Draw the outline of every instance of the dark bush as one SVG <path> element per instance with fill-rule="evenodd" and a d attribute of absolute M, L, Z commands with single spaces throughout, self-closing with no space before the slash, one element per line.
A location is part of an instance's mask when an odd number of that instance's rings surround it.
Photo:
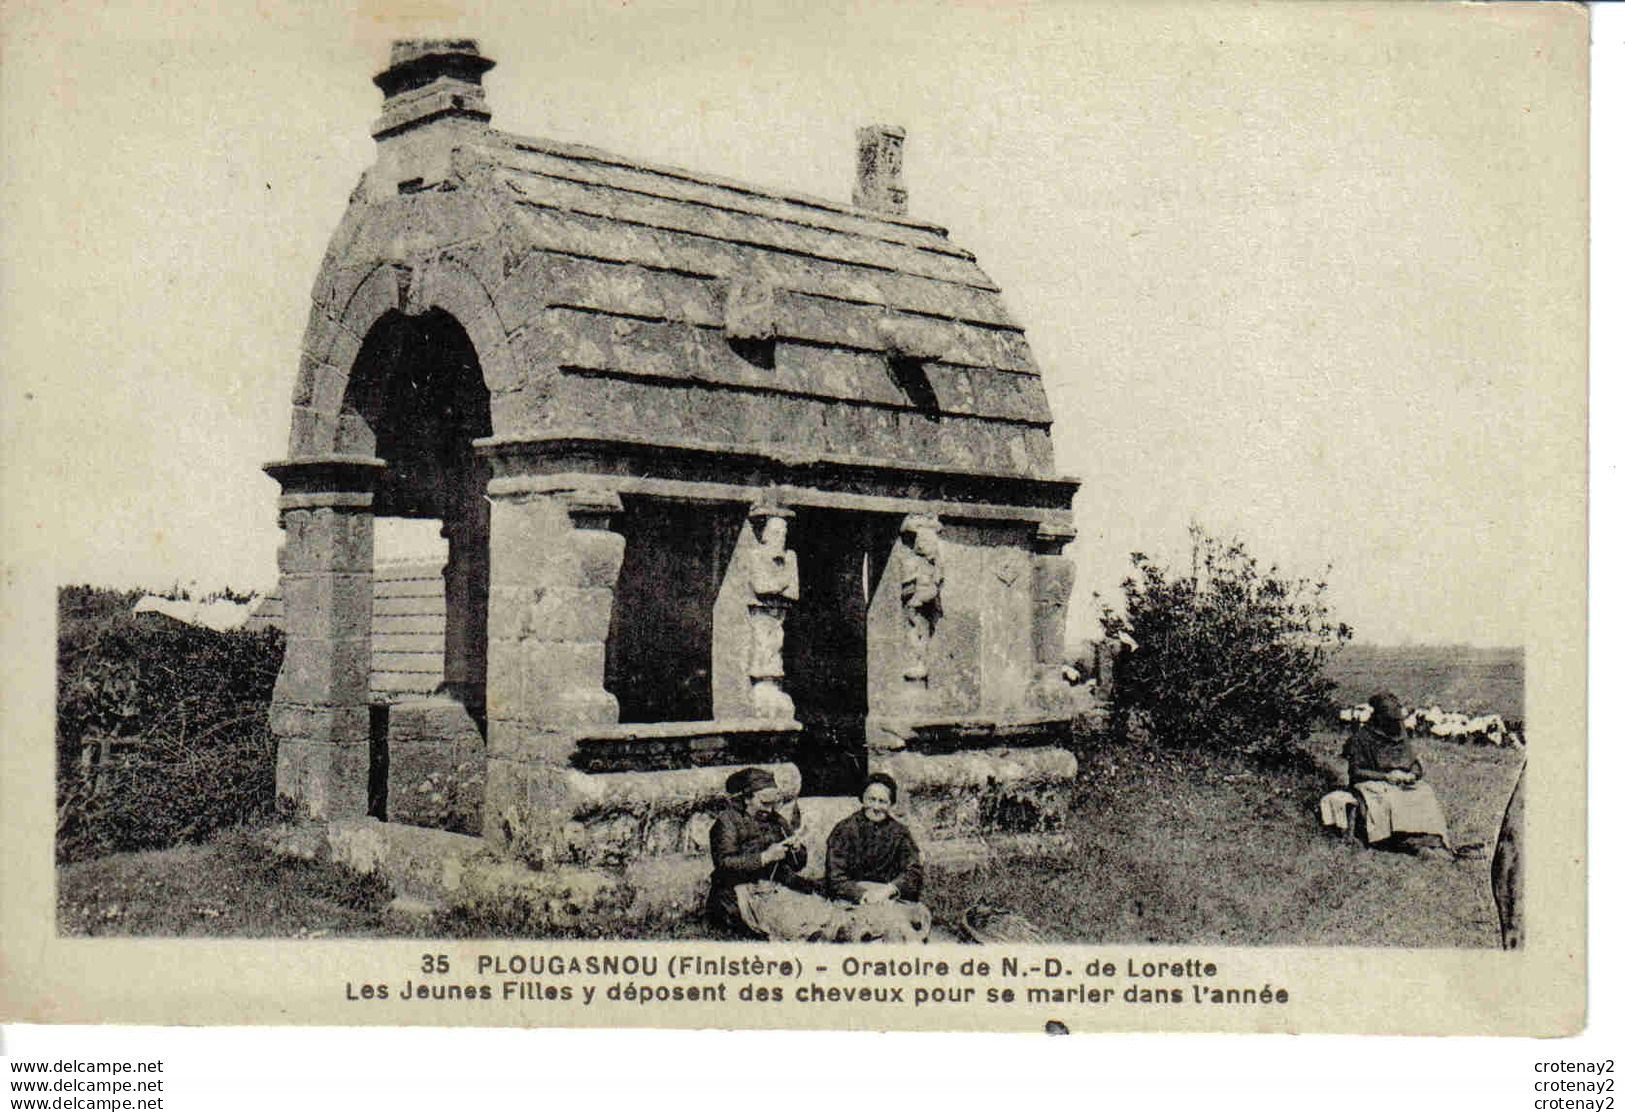
<path fill-rule="evenodd" d="M 264 816 L 274 804 L 275 748 L 266 717 L 284 643 L 279 632 L 218 632 L 178 623 L 160 615 L 131 616 L 129 594 L 75 586 L 59 592 L 57 719 L 58 859 L 66 861 L 123 850 L 157 848 L 202 838 L 215 830 Z"/>
<path fill-rule="evenodd" d="M 1132 554 L 1133 573 L 1123 581 L 1125 604 L 1122 614 L 1104 606 L 1100 619 L 1105 636 L 1116 639 L 1127 633 L 1135 648 L 1120 658 L 1112 698 L 1112 722 L 1119 732 L 1141 724 L 1155 743 L 1172 747 L 1244 752 L 1268 759 L 1286 759 L 1333 704 L 1335 685 L 1324 673 L 1329 657 L 1353 636 L 1347 626 L 1333 621 L 1325 599 L 1327 582 L 1285 578 L 1274 565 L 1264 570 L 1240 541 L 1221 542 L 1196 525 L 1191 527 L 1191 571 L 1183 575 L 1158 565 L 1143 553 Z"/>
<path fill-rule="evenodd" d="M 126 615 L 145 592 L 137 590 L 117 590 L 81 585 L 61 587 L 58 593 L 58 611 L 60 627 L 64 629 L 71 623 L 100 621 Z"/>

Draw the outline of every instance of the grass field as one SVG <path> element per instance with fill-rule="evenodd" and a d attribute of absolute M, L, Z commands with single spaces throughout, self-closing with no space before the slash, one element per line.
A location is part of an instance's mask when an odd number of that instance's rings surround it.
<path fill-rule="evenodd" d="M 1310 739 L 1302 762 L 1287 771 L 1263 771 L 1235 759 L 1161 753 L 1147 747 L 1085 750 L 1067 849 L 1040 859 L 1002 860 L 967 874 L 930 870 L 927 897 L 947 942 L 966 907 L 983 901 L 1019 910 L 1050 939 L 1083 943 L 1494 947 L 1499 941 L 1485 859 L 1453 862 L 1363 849 L 1321 832 L 1313 810 L 1319 796 L 1343 778 L 1340 734 L 1327 731 Z M 467 925 L 448 920 L 399 922 L 386 914 L 387 891 L 330 867 L 272 860 L 249 832 L 234 832 L 208 845 L 110 856 L 59 870 L 58 927 L 64 934 L 177 935 L 288 937 L 468 934 Z M 1519 753 L 1422 740 L 1417 745 L 1459 842 L 1492 842 L 1520 760 Z M 660 937 L 704 937 L 707 932 L 699 922 Z"/>
<path fill-rule="evenodd" d="M 1100 751 L 1086 755 L 1069 853 L 1025 869 L 1011 862 L 939 883 L 933 894 L 934 912 L 950 923 L 970 904 L 982 899 L 1021 910 L 1048 938 L 1083 943 L 1204 943 L 1226 945 L 1312 946 L 1495 947 L 1500 939 L 1488 881 L 1489 859 L 1450 861 L 1365 849 L 1321 831 L 1314 809 L 1320 795 L 1343 781 L 1342 734 L 1325 731 L 1311 739 L 1305 765 L 1287 772 L 1265 772 L 1225 759 Z M 1492 844 L 1520 762 L 1518 753 L 1427 741 L 1417 743 L 1458 842 Z"/>
<path fill-rule="evenodd" d="M 1331 661 L 1326 671 L 1337 684 L 1339 705 L 1355 705 L 1365 702 L 1374 691 L 1393 691 L 1406 706 L 1423 707 L 1434 705 L 1471 714 L 1496 713 L 1507 719 L 1524 719 L 1524 664 L 1522 650 L 1437 646 L 1380 646 L 1354 644 L 1345 647 Z"/>
<path fill-rule="evenodd" d="M 185 845 L 163 850 L 121 853 L 58 867 L 58 931 L 65 935 L 136 935 L 232 937 L 365 937 L 400 933 L 400 928 L 386 920 L 384 909 L 392 899 L 386 885 L 327 866 L 272 858 L 253 831 L 237 828 L 204 845 Z"/>

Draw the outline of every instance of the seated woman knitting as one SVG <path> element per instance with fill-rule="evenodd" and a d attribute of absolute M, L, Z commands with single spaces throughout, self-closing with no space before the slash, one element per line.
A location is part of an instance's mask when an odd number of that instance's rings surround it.
<path fill-rule="evenodd" d="M 807 865 L 807 851 L 779 808 L 782 797 L 772 773 L 755 767 L 738 770 L 726 779 L 727 804 L 711 828 L 709 840 L 713 867 L 706 914 L 713 925 L 731 934 L 762 935 L 740 906 L 740 894 L 758 891 L 765 896 L 781 889 L 793 890 L 804 887 L 796 874 Z"/>
<path fill-rule="evenodd" d="M 1402 707 L 1396 695 L 1385 692 L 1370 697 L 1372 711 L 1369 721 L 1350 737 L 1342 753 L 1348 762 L 1349 791 L 1358 798 L 1366 845 L 1400 849 L 1441 849 L 1453 855 L 1445 815 L 1433 788 L 1424 781 L 1424 768 L 1405 736 Z"/>

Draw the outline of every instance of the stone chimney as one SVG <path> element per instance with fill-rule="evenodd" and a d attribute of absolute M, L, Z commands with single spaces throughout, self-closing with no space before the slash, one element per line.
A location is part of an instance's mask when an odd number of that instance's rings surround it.
<path fill-rule="evenodd" d="M 372 192 L 376 197 L 431 187 L 447 177 L 452 147 L 486 132 L 491 115 L 485 101 L 482 78 L 496 63 L 480 54 L 477 42 L 471 39 L 436 39 L 395 41 L 388 68 L 373 78 L 385 97 L 382 114 L 373 123 L 372 134 L 378 144 L 378 163 L 373 173 Z"/>
<path fill-rule="evenodd" d="M 901 183 L 903 145 L 906 135 L 904 127 L 888 125 L 873 125 L 858 129 L 857 166 L 853 195 L 854 204 L 862 208 L 893 215 L 906 215 L 908 193 Z"/>
<path fill-rule="evenodd" d="M 453 40 L 401 40 L 393 44 L 389 68 L 374 77 L 374 82 L 385 94 L 384 112 L 373 125 L 373 137 L 380 140 L 403 131 L 446 118 L 472 120 L 483 126 L 492 116 L 485 103 L 482 77 L 495 63 L 480 55 L 476 41 L 469 39 Z"/>

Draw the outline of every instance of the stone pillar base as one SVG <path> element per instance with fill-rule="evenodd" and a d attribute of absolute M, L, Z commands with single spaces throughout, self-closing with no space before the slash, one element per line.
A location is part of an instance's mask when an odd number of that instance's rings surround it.
<path fill-rule="evenodd" d="M 743 766 L 728 765 L 699 769 L 592 774 L 549 764 L 494 758 L 487 763 L 485 838 L 491 849 L 539 868 L 559 866 L 619 867 L 643 858 L 668 854 L 709 852 L 705 836 L 716 811 L 724 804 L 726 777 Z M 793 764 L 764 764 L 785 791 L 798 794 L 801 780 Z"/>
<path fill-rule="evenodd" d="M 282 736 L 277 742 L 276 779 L 279 805 L 292 810 L 300 819 L 321 820 L 364 816 L 367 812 L 370 762 L 370 743 L 364 740 L 358 744 Z"/>
<path fill-rule="evenodd" d="M 341 862 L 360 873 L 383 875 L 399 894 L 519 931 L 594 928 L 614 937 L 636 937 L 700 920 L 711 868 L 708 846 L 710 828 L 724 800 L 724 780 L 740 766 L 598 775 L 526 762 L 494 760 L 488 799 L 504 809 L 484 840 L 368 819 L 280 830 L 278 852 Z M 1067 814 L 1078 766 L 1070 754 L 1052 747 L 931 755 L 903 752 L 872 758 L 872 765 L 895 776 L 901 785 L 900 816 L 913 830 L 932 878 L 1008 856 L 1058 851 L 1067 843 Z M 821 881 L 828 831 L 859 807 L 855 797 L 808 797 L 798 804 L 809 849 L 808 879 Z M 765 764 L 787 792 L 799 792 L 799 776 L 793 764 Z"/>
<path fill-rule="evenodd" d="M 1019 716 L 923 716 L 903 714 L 870 715 L 865 723 L 866 743 L 871 755 L 901 751 L 941 753 L 998 748 L 1063 747 L 1071 735 L 1071 712 L 1068 708 L 1058 712 L 1046 710 Z"/>
<path fill-rule="evenodd" d="M 995 748 L 932 755 L 907 752 L 871 753 L 870 768 L 893 776 L 900 786 L 902 811 L 922 845 L 995 835 L 1027 835 L 1063 832 L 1077 775 L 1077 760 L 1067 751 L 1051 747 Z"/>

